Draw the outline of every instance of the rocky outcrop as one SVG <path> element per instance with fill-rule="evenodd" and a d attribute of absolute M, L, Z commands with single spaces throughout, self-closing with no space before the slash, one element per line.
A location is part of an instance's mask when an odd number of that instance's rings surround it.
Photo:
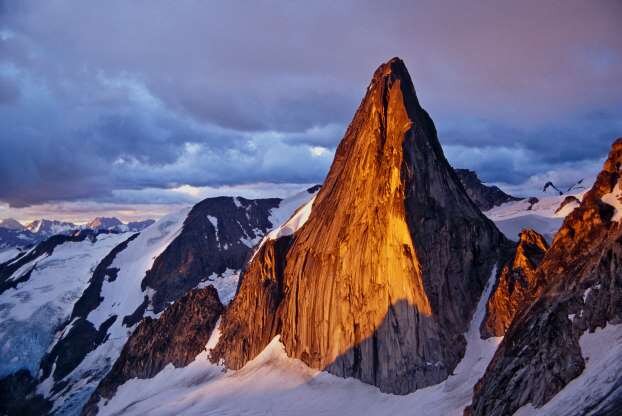
<path fill-rule="evenodd" d="M 592 189 L 586 193 L 580 206 L 568 215 L 536 272 L 536 301 L 517 316 L 510 326 L 484 376 L 476 386 L 473 403 L 466 414 L 495 416 L 511 414 L 528 402 L 539 408 L 584 371 L 585 363 L 578 340 L 585 331 L 593 331 L 606 325 L 622 323 L 622 227 L 619 221 L 619 192 L 622 181 L 622 138 L 614 143 L 607 160 Z M 596 404 L 606 399 L 608 392 L 596 391 L 590 398 Z"/>
<path fill-rule="evenodd" d="M 171 302 L 177 299 L 212 274 L 220 274 L 229 269 L 239 270 L 248 257 L 251 249 L 272 226 L 269 220 L 270 211 L 278 206 L 281 200 L 276 198 L 251 200 L 243 198 L 219 197 L 206 199 L 193 207 L 184 223 L 182 232 L 158 257 L 142 282 L 142 289 L 151 288 L 156 291 L 152 299 L 154 311 L 158 312 L 162 310 Z"/>
<path fill-rule="evenodd" d="M 532 294 L 536 283 L 535 275 L 537 267 L 548 249 L 548 245 L 544 237 L 532 230 L 527 229 L 520 232 L 520 238 L 512 257 L 503 267 L 487 304 L 486 316 L 482 323 L 481 332 L 483 337 L 503 336 L 518 311 L 533 300 Z"/>
<path fill-rule="evenodd" d="M 580 205 L 581 201 L 575 196 L 571 195 L 570 196 L 566 196 L 555 211 L 555 215 L 561 212 L 562 210 L 575 208 L 576 206 Z"/>
<path fill-rule="evenodd" d="M 46 400 L 40 395 L 36 394 L 36 381 L 27 370 L 21 370 L 0 380 L 0 415 L 7 416 L 37 416 L 47 414 L 53 404 Z"/>
<path fill-rule="evenodd" d="M 554 185 L 553 182 L 549 181 L 545 183 L 545 184 L 543 187 L 542 192 L 552 192 L 556 193 L 561 196 L 562 194 L 563 196 L 563 192 Z"/>
<path fill-rule="evenodd" d="M 479 297 L 506 240 L 471 200 L 444 156 L 432 120 L 419 104 L 409 75 L 402 61 L 396 58 L 378 68 L 364 98 L 337 151 L 326 181 L 314 200 L 308 220 L 292 235 L 264 242 L 246 269 L 236 297 L 223 317 L 220 342 L 212 352 L 212 360 L 223 360 L 227 366 L 238 369 L 260 352 L 274 336 L 279 334 L 288 354 L 316 368 L 325 369 L 336 375 L 356 377 L 387 392 L 403 394 L 440 381 L 450 374 L 464 353 L 465 343 L 464 335 Z"/>
<path fill-rule="evenodd" d="M 193 290 L 167 308 L 158 319 L 145 318 L 129 338 L 120 355 L 110 371 L 100 383 L 82 412 L 83 415 L 96 415 L 99 400 L 111 398 L 119 386 L 131 378 L 152 378 L 167 365 L 172 364 L 176 367 L 185 367 L 203 350 L 212 333 L 217 321 L 224 309 L 213 286 L 206 288 Z"/>
<path fill-rule="evenodd" d="M 508 202 L 522 200 L 503 192 L 498 186 L 487 186 L 482 183 L 475 172 L 467 169 L 454 169 L 463 186 L 467 194 L 478 207 L 483 211 L 487 211 L 498 205 Z"/>
<path fill-rule="evenodd" d="M 103 323 L 99 328 L 95 328 L 92 323 L 84 319 L 77 319 L 71 323 L 65 330 L 63 336 L 51 349 L 43 358 L 40 365 L 41 374 L 41 379 L 45 379 L 52 374 L 54 382 L 58 382 L 73 371 L 82 361 L 88 353 L 92 351 L 104 341 L 107 335 L 107 331 L 117 318 L 117 316 L 113 315 Z M 61 383 L 54 385 L 53 391 L 55 393 L 61 390 L 65 386 Z"/>

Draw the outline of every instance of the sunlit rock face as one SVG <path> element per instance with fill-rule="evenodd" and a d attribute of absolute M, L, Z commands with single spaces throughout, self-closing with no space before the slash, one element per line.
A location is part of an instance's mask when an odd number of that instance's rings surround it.
<path fill-rule="evenodd" d="M 537 292 L 536 283 L 536 269 L 549 247 L 543 236 L 532 230 L 528 229 L 520 233 L 518 244 L 510 260 L 504 265 L 491 295 L 487 303 L 486 317 L 482 324 L 481 332 L 484 337 L 503 336 L 517 313 L 522 308 L 533 300 L 533 293 Z"/>
<path fill-rule="evenodd" d="M 275 335 L 279 334 L 288 354 L 312 366 L 345 377 L 352 376 L 379 387 L 383 391 L 403 394 L 445 379 L 463 356 L 465 345 L 464 336 L 483 287 L 508 242 L 467 196 L 455 173 L 444 157 L 433 122 L 419 104 L 411 79 L 402 61 L 395 58 L 377 68 L 365 97 L 338 148 L 326 181 L 315 199 L 308 219 L 293 235 L 265 241 L 247 266 L 237 295 L 222 319 L 220 342 L 212 353 L 212 360 L 223 360 L 230 368 L 239 368 L 259 353 Z"/>
<path fill-rule="evenodd" d="M 584 334 L 609 325 L 616 325 L 622 323 L 622 227 L 620 221 L 622 208 L 622 139 L 618 139 L 613 145 L 608 158 L 592 189 L 586 193 L 580 205 L 568 215 L 535 273 L 534 302 L 516 316 L 481 380 L 476 386 L 472 405 L 465 413 L 471 415 L 507 415 L 528 404 L 540 408 L 583 372 L 586 366 L 579 340 Z M 618 378 L 608 389 L 594 389 L 577 414 L 619 415 L 622 392 Z"/>

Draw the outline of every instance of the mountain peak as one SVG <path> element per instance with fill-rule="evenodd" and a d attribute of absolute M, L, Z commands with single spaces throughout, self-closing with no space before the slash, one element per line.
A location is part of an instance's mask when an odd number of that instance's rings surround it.
<path fill-rule="evenodd" d="M 103 229 L 108 229 L 116 227 L 122 225 L 121 221 L 115 217 L 96 217 L 86 225 L 87 228 L 96 229 L 94 230 Z"/>
<path fill-rule="evenodd" d="M 419 107 L 413 83 L 409 73 L 403 61 L 399 57 L 395 57 L 379 66 L 374 73 L 368 89 L 368 93 L 365 99 L 369 97 L 370 93 L 377 89 L 384 91 L 389 90 L 395 83 L 399 82 L 401 88 L 404 101 Z"/>
<path fill-rule="evenodd" d="M 39 234 L 49 236 L 56 234 L 65 233 L 77 228 L 75 224 L 69 222 L 65 222 L 56 220 L 42 219 L 32 221 L 25 227 L 30 231 L 35 234 Z"/>
<path fill-rule="evenodd" d="M 308 210 L 306 222 L 292 235 L 265 242 L 247 266 L 237 294 L 223 319 L 221 340 L 211 356 L 216 360 L 223 359 L 228 366 L 238 369 L 259 353 L 275 335 L 279 334 L 288 354 L 312 366 L 346 377 L 356 377 L 385 391 L 403 394 L 442 380 L 451 373 L 464 353 L 466 331 L 476 304 L 489 277 L 504 238 L 468 197 L 442 152 L 432 120 L 418 104 L 410 76 L 401 60 L 393 59 L 379 67 L 337 150 L 326 180 Z"/>
<path fill-rule="evenodd" d="M 406 67 L 403 61 L 398 57 L 394 57 L 389 60 L 378 67 L 374 73 L 372 79 L 375 80 L 387 77 L 390 77 L 394 79 L 400 78 L 404 78 L 410 80 L 410 76 Z"/>
<path fill-rule="evenodd" d="M 0 228 L 5 228 L 15 230 L 25 230 L 26 228 L 21 223 L 16 220 L 12 218 L 5 218 L 7 219 L 0 220 Z"/>

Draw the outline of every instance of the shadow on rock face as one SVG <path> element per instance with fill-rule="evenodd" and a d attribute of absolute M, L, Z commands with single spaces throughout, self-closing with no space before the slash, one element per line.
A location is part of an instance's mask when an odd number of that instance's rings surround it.
<path fill-rule="evenodd" d="M 464 352 L 466 345 L 465 336 L 457 336 L 452 339 L 443 339 L 439 338 L 438 323 L 431 317 L 423 314 L 405 300 L 401 300 L 389 307 L 385 316 L 371 336 L 365 337 L 337 357 L 334 361 L 323 369 L 340 377 L 354 377 L 366 383 L 377 386 L 381 391 L 397 394 L 407 394 L 417 389 L 438 383 L 446 379 L 456 366 Z M 449 350 L 441 346 L 450 342 L 457 347 Z M 359 335 L 355 325 L 355 336 Z M 305 361 L 304 355 L 301 359 Z"/>

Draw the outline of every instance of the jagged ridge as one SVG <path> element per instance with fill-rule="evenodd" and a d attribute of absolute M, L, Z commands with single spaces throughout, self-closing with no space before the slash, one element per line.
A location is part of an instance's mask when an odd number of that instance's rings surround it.
<path fill-rule="evenodd" d="M 473 403 L 467 414 L 493 416 L 511 414 L 528 402 L 538 407 L 546 403 L 584 370 L 585 363 L 578 340 L 586 330 L 592 332 L 597 328 L 622 322 L 622 228 L 618 219 L 614 220 L 618 209 L 602 199 L 611 194 L 622 184 L 622 139 L 618 139 L 613 145 L 608 158 L 592 189 L 585 195 L 580 206 L 568 215 L 537 270 L 534 296 L 537 300 L 517 316 L 510 326 L 484 376 L 476 386 Z M 597 392 L 590 397 L 591 403 L 581 403 L 593 410 L 600 406 L 611 409 L 605 402 L 622 401 L 622 388 L 607 393 Z M 604 411 L 598 414 L 617 414 Z"/>

